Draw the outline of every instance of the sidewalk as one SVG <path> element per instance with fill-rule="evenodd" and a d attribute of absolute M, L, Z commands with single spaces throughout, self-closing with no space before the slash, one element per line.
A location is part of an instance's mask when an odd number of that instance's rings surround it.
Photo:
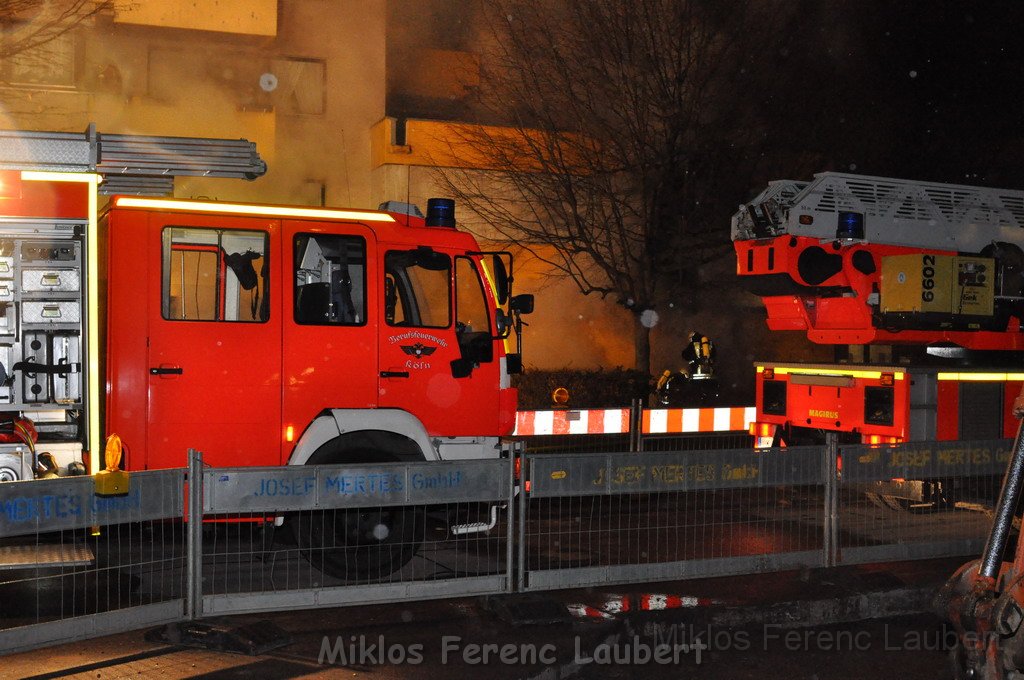
<path fill-rule="evenodd" d="M 322 677 L 425 678 L 640 678 L 850 678 L 886 676 L 909 678 L 945 677 L 947 632 L 929 611 L 932 594 L 964 560 L 950 559 L 694 580 L 639 586 L 551 592 L 506 598 L 448 600 L 241 616 L 218 620 L 226 627 L 250 626 L 263 633 L 267 645 L 276 625 L 285 644 L 253 656 L 185 647 L 145 639 L 155 631 L 139 631 L 1 658 L 0 678 L 206 678 L 318 678 Z M 668 663 L 643 656 L 659 649 L 674 656 Z"/>

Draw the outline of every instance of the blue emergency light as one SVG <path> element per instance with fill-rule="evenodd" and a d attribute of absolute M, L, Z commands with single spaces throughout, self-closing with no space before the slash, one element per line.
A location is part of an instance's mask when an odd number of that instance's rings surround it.
<path fill-rule="evenodd" d="M 836 236 L 837 239 L 854 239 L 863 240 L 865 236 L 864 223 L 864 214 L 856 212 L 839 212 L 838 217 Z"/>
<path fill-rule="evenodd" d="M 456 224 L 455 215 L 455 202 L 453 199 L 439 198 L 430 198 L 427 202 L 427 209 L 426 226 L 431 227 L 442 227 L 455 228 Z"/>

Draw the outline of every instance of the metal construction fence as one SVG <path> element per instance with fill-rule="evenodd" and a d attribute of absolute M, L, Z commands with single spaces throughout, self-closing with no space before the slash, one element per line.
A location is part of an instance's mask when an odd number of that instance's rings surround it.
<path fill-rule="evenodd" d="M 127 497 L 99 497 L 90 477 L 0 484 L 0 653 L 207 616 L 658 581 L 872 562 L 980 553 L 1012 441 L 918 443 L 877 447 L 841 445 L 832 437 L 826 445 L 783 449 L 705 448 L 566 454 L 521 451 L 505 459 L 267 468 L 207 468 L 194 452 L 188 469 L 133 473 Z"/>
<path fill-rule="evenodd" d="M 132 476 L 130 492 L 125 497 L 97 497 L 92 477 L 76 477 L 0 484 L 0 651 L 16 651 L 180 620 L 187 615 L 186 563 L 190 558 L 183 521 L 186 478 L 185 469 L 140 472 Z"/>

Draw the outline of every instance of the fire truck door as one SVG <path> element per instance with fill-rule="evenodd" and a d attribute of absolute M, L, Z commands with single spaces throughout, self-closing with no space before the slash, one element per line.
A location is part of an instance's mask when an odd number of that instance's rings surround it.
<path fill-rule="evenodd" d="M 367 311 L 377 309 L 379 294 L 373 284 L 377 276 L 375 237 L 370 229 L 360 223 L 338 222 L 326 227 L 321 223 L 285 220 L 282 238 L 289 261 L 285 263 L 282 303 L 284 311 L 283 391 L 284 425 L 293 428 L 293 439 L 297 440 L 303 428 L 326 408 L 353 409 L 375 408 L 377 404 L 377 322 Z M 285 442 L 285 459 L 294 444 Z"/>
<path fill-rule="evenodd" d="M 276 223 L 242 218 L 156 214 L 150 215 L 148 285 L 150 297 L 148 325 L 148 468 L 184 466 L 189 447 L 202 451 L 209 466 L 278 464 L 282 437 L 280 431 L 281 301 L 270 289 L 281 268 Z"/>
<path fill-rule="evenodd" d="M 498 407 L 498 357 L 491 355 L 494 343 L 491 338 L 494 323 L 477 264 L 468 257 L 425 248 L 385 250 L 383 256 L 383 320 L 380 336 L 379 400 L 381 408 L 400 408 L 418 417 L 432 436 L 483 436 L 496 434 Z M 461 373 L 452 364 L 467 357 L 469 370 Z"/>

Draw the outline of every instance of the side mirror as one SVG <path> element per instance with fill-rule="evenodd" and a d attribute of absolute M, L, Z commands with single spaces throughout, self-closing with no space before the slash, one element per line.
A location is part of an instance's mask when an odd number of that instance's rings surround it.
<path fill-rule="evenodd" d="M 514 312 L 520 314 L 531 314 L 534 310 L 534 294 L 519 294 L 511 298 L 510 309 Z"/>
<path fill-rule="evenodd" d="M 495 288 L 495 294 L 498 305 L 505 305 L 508 299 L 510 291 L 510 277 L 504 263 L 500 255 L 496 254 L 492 256 L 492 269 Z"/>

